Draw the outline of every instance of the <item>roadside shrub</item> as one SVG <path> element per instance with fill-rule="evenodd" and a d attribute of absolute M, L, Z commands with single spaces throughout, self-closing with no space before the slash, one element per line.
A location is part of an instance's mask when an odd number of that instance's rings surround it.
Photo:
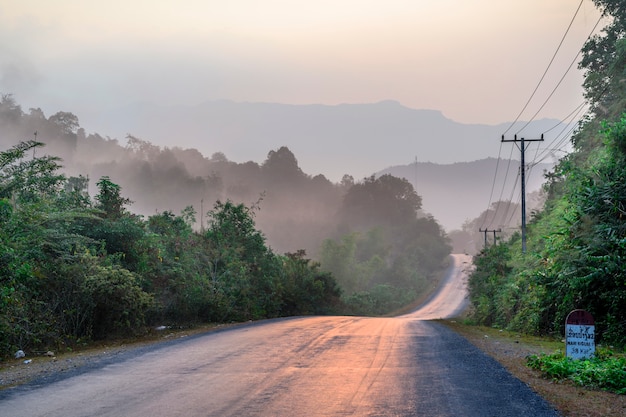
<path fill-rule="evenodd" d="M 545 377 L 558 381 L 567 380 L 579 386 L 594 388 L 621 394 L 626 394 L 626 357 L 614 355 L 611 351 L 599 351 L 597 355 L 588 360 L 574 360 L 565 356 L 561 351 L 548 355 L 544 354 L 527 356 L 527 364 L 530 368 L 541 371 Z"/>
<path fill-rule="evenodd" d="M 129 271 L 121 267 L 113 265 L 114 266 L 95 266 L 90 275 L 85 278 L 84 289 L 91 301 L 93 310 L 92 321 L 93 336 L 99 339 L 111 334 L 131 334 L 142 328 L 145 322 L 145 312 L 151 307 L 153 300 L 151 296 L 143 291 L 138 284 L 137 276 Z"/>

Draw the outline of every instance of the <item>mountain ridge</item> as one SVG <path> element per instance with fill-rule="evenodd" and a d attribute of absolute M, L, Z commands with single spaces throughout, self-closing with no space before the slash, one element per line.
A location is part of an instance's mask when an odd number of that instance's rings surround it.
<path fill-rule="evenodd" d="M 422 198 L 423 210 L 427 213 L 434 215 L 438 222 L 448 231 L 461 229 L 465 221 L 475 219 L 493 203 L 511 198 L 513 203 L 519 202 L 520 196 L 519 184 L 514 190 L 511 179 L 519 176 L 520 162 L 512 159 L 505 162 L 492 157 L 480 160 L 448 164 L 418 163 L 389 167 L 376 173 L 377 176 L 388 174 L 407 179 Z M 526 171 L 527 193 L 538 192 L 545 181 L 543 173 L 553 168 L 554 163 L 541 163 Z M 499 170 L 496 177 L 496 166 Z"/>
<path fill-rule="evenodd" d="M 214 100 L 195 105 L 175 105 L 138 103 L 112 110 L 101 117 L 99 124 L 107 127 L 99 131 L 113 130 L 135 136 L 161 146 L 177 146 L 197 149 L 206 156 L 220 151 L 230 160 L 238 162 L 261 161 L 267 156 L 268 150 L 286 146 L 299 156 L 299 162 L 304 171 L 320 173 L 336 183 L 346 174 L 358 179 L 370 176 L 379 166 L 388 167 L 410 162 L 415 158 L 422 162 L 448 164 L 497 157 L 502 133 L 507 130 L 515 131 L 523 127 L 527 122 L 503 123 L 495 125 L 458 123 L 448 118 L 439 110 L 411 109 L 396 101 L 389 100 L 375 103 L 325 105 L 321 104 L 296 105 L 275 103 L 239 102 L 227 100 Z M 542 119 L 529 124 L 524 131 L 529 137 L 537 136 L 553 127 L 559 121 L 551 119 Z"/>

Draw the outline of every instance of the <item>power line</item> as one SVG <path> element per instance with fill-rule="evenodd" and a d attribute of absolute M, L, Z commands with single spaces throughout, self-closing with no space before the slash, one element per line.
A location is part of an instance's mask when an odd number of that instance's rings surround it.
<path fill-rule="evenodd" d="M 570 119 L 574 117 L 576 117 L 572 115 L 577 115 L 583 107 L 588 103 L 585 99 L 581 104 L 580 104 L 567 115 L 552 127 L 548 129 L 543 132 L 544 134 L 548 133 L 556 128 L 562 124 L 564 124 L 567 119 Z"/>
<path fill-rule="evenodd" d="M 579 125 L 582 118 L 578 116 L 583 111 L 585 103 L 581 104 L 574 115 L 572 115 L 570 122 L 564 124 L 559 134 L 552 140 L 548 146 L 543 149 L 542 153 L 535 156 L 533 163 L 536 164 L 543 162 L 546 158 L 556 150 L 560 150 L 566 141 L 571 138 L 572 133 Z M 578 120 L 575 123 L 574 120 Z"/>
<path fill-rule="evenodd" d="M 545 69 L 540 79 L 524 106 L 515 119 L 506 130 L 503 135 L 509 132 L 512 127 L 517 123 L 522 115 L 526 110 L 543 82 L 548 72 L 555 60 L 566 38 L 569 33 L 578 14 L 582 6 L 584 0 L 581 0 L 564 33 L 551 59 Z M 488 206 L 488 210 L 492 201 L 495 184 L 495 179 L 498 174 L 497 166 L 494 176 L 494 180 Z M 545 105 L 552 96 L 558 87 L 557 85 L 546 101 L 531 120 L 532 121 Z M 506 184 L 506 175 L 503 183 L 499 201 L 501 201 Z M 498 204 L 496 208 L 492 224 L 498 213 L 500 204 Z M 524 129 L 531 122 L 527 122 L 520 131 Z M 567 74 L 573 65 L 572 63 L 565 74 Z M 565 76 L 564 75 L 558 85 L 560 85 Z M 512 201 L 512 195 L 509 204 L 510 205 Z M 511 158 L 509 158 L 509 167 L 510 165 Z M 505 216 L 508 215 L 508 208 Z M 580 52 L 575 58 L 576 60 Z M 595 31 L 595 26 L 593 31 Z"/>
<path fill-rule="evenodd" d="M 511 189 L 511 193 L 507 201 L 507 205 L 505 213 L 502 217 L 503 221 L 503 225 L 511 224 L 513 216 L 515 215 L 515 210 L 513 202 L 513 198 L 520 178 L 520 172 L 516 175 L 515 181 Z M 518 198 L 515 204 L 515 206 L 519 205 L 519 193 Z M 510 217 L 508 218 L 510 209 L 514 209 L 513 210 Z"/>
<path fill-rule="evenodd" d="M 494 212 L 494 214 L 488 226 L 492 226 L 493 223 L 497 217 L 500 210 L 500 203 L 502 200 L 502 195 L 503 195 L 507 180 L 510 170 L 511 160 L 512 162 L 512 155 L 513 151 L 512 148 L 509 156 L 506 170 L 505 175 L 505 177 L 502 183 L 502 187 L 500 193 Z M 501 144 L 502 146 L 502 141 Z"/>
<path fill-rule="evenodd" d="M 502 144 L 501 142 L 496 165 L 494 177 L 492 184 L 491 191 L 488 204 L 486 209 L 485 211 L 486 213 L 489 209 L 491 205 L 493 194 L 495 187 L 500 160 L 500 157 L 502 149 Z M 486 219 L 486 215 L 484 219 L 483 217 L 483 223 L 481 227 L 485 225 Z"/>
<path fill-rule="evenodd" d="M 582 51 L 582 47 L 572 61 L 556 85 L 540 107 L 530 119 L 524 125 L 517 133 L 518 134 L 526 128 L 537 116 L 549 101 L 560 86 L 563 81 L 576 62 Z M 597 21 L 592 30 L 587 38 L 587 40 L 592 36 L 601 20 L 602 20 L 602 15 Z"/>
<path fill-rule="evenodd" d="M 526 139 L 522 137 L 518 140 L 516 134 L 513 140 L 505 140 L 503 134 L 502 136 L 501 142 L 512 142 L 516 144 L 520 143 L 519 148 L 521 152 L 521 161 L 520 165 L 521 171 L 521 197 L 522 203 L 521 208 L 522 226 L 522 252 L 525 253 L 526 251 L 526 217 L 525 208 L 526 208 L 525 197 L 525 142 L 544 141 L 543 135 L 540 139 Z"/>
<path fill-rule="evenodd" d="M 526 110 L 543 82 L 549 70 L 552 66 L 580 10 L 584 0 L 581 0 L 570 22 L 542 76 L 526 103 L 516 118 L 506 130 L 505 134 L 511 130 Z M 571 125 L 574 119 L 573 117 L 570 122 L 563 127 L 561 134 L 554 138 L 546 150 L 539 154 L 539 148 L 537 148 L 533 162 L 529 170 L 529 177 L 538 159 L 542 161 L 556 148 L 560 148 L 571 133 L 581 121 L 580 118 L 577 122 L 569 131 L 570 132 L 559 140 L 561 136 Z M 537 116 L 550 100 L 558 89 L 580 55 L 580 50 L 550 94 L 541 106 L 533 116 L 518 132 L 523 131 Z M 499 200 L 489 226 L 491 226 L 499 214 L 500 207 L 510 168 L 511 156 L 507 169 L 507 174 L 503 182 Z M 488 212 L 491 206 L 494 194 L 496 178 L 497 178 L 502 147 L 502 140 L 498 157 L 498 161 L 494 175 L 494 179 L 486 211 Z M 506 218 L 510 209 L 519 176 L 519 173 L 514 185 L 506 212 L 504 217 Z M 584 102 L 571 112 L 565 119 L 575 113 L 576 118 L 586 103 Z M 585 41 L 586 43 L 590 39 L 602 19 L 602 15 L 596 23 Z M 525 177 L 522 183 L 523 194 L 525 194 L 525 187 L 528 181 Z M 487 216 L 483 216 L 483 226 L 488 222 Z M 547 131 L 551 131 L 563 122 L 560 122 Z M 522 205 L 525 206 L 525 200 L 525 196 L 522 196 Z M 524 207 L 521 215 L 525 217 L 525 207 Z M 522 161 L 522 169 L 525 169 L 525 165 Z M 523 226 L 525 226 L 525 219 L 522 219 Z"/>
<path fill-rule="evenodd" d="M 566 37 L 569 32 L 576 17 L 584 1 L 585 0 L 581 0 L 568 26 L 551 59 L 544 72 L 532 93 L 524 106 L 517 116 L 514 121 L 504 133 L 505 134 L 515 125 L 530 103 L 538 90 L 555 59 Z"/>
<path fill-rule="evenodd" d="M 484 233 L 484 247 L 486 248 L 488 243 L 487 238 L 487 233 L 492 232 L 493 234 L 493 245 L 496 245 L 497 243 L 497 238 L 496 233 L 500 233 L 502 231 L 500 228 L 496 230 L 496 229 L 491 230 L 479 228 L 479 232 L 482 233 Z"/>

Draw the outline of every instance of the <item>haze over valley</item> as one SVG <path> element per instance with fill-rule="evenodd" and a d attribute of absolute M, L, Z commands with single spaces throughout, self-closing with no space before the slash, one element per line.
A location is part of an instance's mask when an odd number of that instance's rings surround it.
<path fill-rule="evenodd" d="M 21 116 L 22 109 L 13 97 L 7 96 L 4 101 L 4 119 L 0 125 L 3 147 L 8 148 L 38 132 L 36 139 L 48 144 L 45 152 L 61 157 L 67 174 L 89 176 L 91 192 L 100 177 L 107 176 L 122 187 L 123 193 L 132 199 L 131 211 L 148 216 L 163 211 L 178 213 L 189 205 L 204 216 L 216 200 L 230 199 L 247 204 L 260 203 L 257 223 L 275 249 L 284 253 L 306 248 L 307 253 L 316 254 L 323 240 L 336 234 L 333 223 L 343 195 L 351 183 L 387 174 L 406 179 L 421 197 L 421 212 L 432 217 L 447 231 L 457 230 L 489 208 L 489 203 L 505 199 L 519 204 L 519 161 L 512 157 L 514 145 L 508 151 L 509 159 L 480 156 L 499 147 L 498 135 L 505 126 L 466 125 L 446 119 L 439 112 L 411 110 L 395 102 L 384 102 L 367 105 L 311 106 L 218 102 L 199 107 L 171 108 L 147 107 L 111 118 L 112 125 L 127 124 L 130 134 L 123 138 L 112 138 L 84 131 L 77 116 L 70 112 L 59 112 L 48 116 L 36 108 Z M 527 192 L 537 192 L 543 182 L 543 173 L 552 167 L 549 159 L 528 170 Z M 553 119 L 530 123 L 526 131 L 541 132 L 559 124 Z M 186 138 L 202 136 L 202 149 L 185 148 Z M 236 154 L 260 155 L 256 158 L 233 161 L 227 156 L 229 151 Z M 511 215 L 505 222 L 515 227 L 519 219 Z M 319 167 L 322 171 L 313 171 L 304 166 Z M 423 162 L 423 158 L 441 162 Z"/>
<path fill-rule="evenodd" d="M 621 0 L 567 0 L 331 1 L 303 2 L 282 0 L 97 2 L 23 0 L 0 9 L 0 360 L 75 348 L 144 335 L 158 337 L 160 329 L 241 323 L 301 316 L 336 316 L 338 325 L 306 322 L 312 339 L 319 348 L 340 361 L 324 364 L 324 355 L 312 359 L 325 370 L 314 383 L 322 387 L 327 376 L 337 379 L 355 363 L 341 352 L 347 335 L 368 351 L 382 343 L 389 321 L 358 320 L 349 328 L 340 323 L 347 317 L 398 317 L 403 338 L 391 337 L 390 352 L 406 345 L 408 375 L 425 376 L 424 387 L 468 359 L 455 340 L 450 357 L 427 370 L 413 353 L 439 351 L 444 339 L 427 337 L 413 323 L 460 314 L 469 322 L 523 334 L 558 336 L 572 311 L 585 310 L 595 318 L 597 342 L 618 347 L 626 346 L 624 272 L 626 225 L 624 218 L 626 150 L 624 104 L 626 11 Z M 293 400 L 282 387 L 295 381 L 291 366 L 278 354 L 276 391 L 260 385 L 258 401 L 244 402 L 234 390 L 232 414 L 245 410 L 290 411 Z M 355 397 L 365 397 L 362 410 L 374 410 L 362 386 L 380 386 L 382 410 L 389 410 L 382 378 L 396 378 L 400 359 L 380 352 L 391 373 L 365 371 L 345 398 L 354 412 Z M 437 405 L 421 406 L 398 390 L 398 398 L 417 414 L 465 403 L 449 389 L 466 383 L 429 386 L 438 393 Z M 437 288 L 459 289 L 448 308 L 417 316 L 406 314 L 437 294 Z M 215 364 L 207 363 L 185 370 L 194 382 Z M 594 389 L 624 389 L 610 381 L 584 382 Z M 269 393 L 280 398 L 276 408 L 264 408 Z M 206 410 L 206 395 L 198 395 L 198 410 Z M 164 394 L 176 394 L 176 387 L 163 387 Z M 304 408 L 316 411 L 314 400 Z"/>
<path fill-rule="evenodd" d="M 110 175 L 134 201 L 131 209 L 146 215 L 167 210 L 178 211 L 191 204 L 199 212 L 211 207 L 216 198 L 231 198 L 249 203 L 262 199 L 257 220 L 276 249 L 291 250 L 300 246 L 285 235 L 304 236 L 288 226 L 272 228 L 271 212 L 296 224 L 311 222 L 310 230 L 322 230 L 314 219 L 332 216 L 342 190 L 317 201 L 308 188 L 295 188 L 301 195 L 277 199 L 260 170 L 272 152 L 293 159 L 297 172 L 328 189 L 340 188 L 345 176 L 355 182 L 393 170 L 413 184 L 422 199 L 421 212 L 432 216 L 448 232 L 462 227 L 500 199 L 516 204 L 519 191 L 516 145 L 499 143 L 501 136 L 535 138 L 546 133 L 546 143 L 530 145 L 529 164 L 547 164 L 532 168 L 528 191 L 538 191 L 543 170 L 569 151 L 567 138 L 584 111 L 582 89 L 583 74 L 570 65 L 589 35 L 597 32 L 600 13 L 591 2 L 582 2 L 577 10 L 568 0 L 495 3 L 482 0 L 438 2 L 322 2 L 312 3 L 273 1 L 262 4 L 245 0 L 236 3 L 194 2 L 186 7 L 169 0 L 147 7 L 143 4 L 113 0 L 104 5 L 59 1 L 54 3 L 22 2 L 0 7 L 0 38 L 13 40 L 0 46 L 0 93 L 9 94 L 30 118 L 27 123 L 2 127 L 4 148 L 40 132 L 36 139 L 49 143 L 46 151 L 63 157 L 69 175 L 90 175 L 92 193 L 99 176 Z M 59 134 L 37 123 L 60 113 L 73 116 Z M 503 161 L 498 170 L 492 165 L 496 157 Z M 69 121 L 60 116 L 54 118 L 60 125 Z M 536 30 L 527 31 L 530 20 Z"/>
<path fill-rule="evenodd" d="M 459 123 L 445 117 L 440 111 L 411 109 L 393 100 L 366 104 L 320 105 L 293 105 L 273 103 L 257 103 L 220 100 L 197 105 L 178 106 L 138 104 L 101 114 L 98 133 L 122 139 L 128 133 L 162 147 L 196 148 L 206 157 L 220 151 L 229 159 L 237 162 L 262 161 L 270 150 L 285 146 L 294 152 L 303 170 L 311 175 L 321 174 L 333 182 L 339 182 L 345 173 L 358 180 L 391 166 L 407 164 L 416 161 L 449 164 L 498 157 L 501 135 L 508 129 L 513 133 L 524 127 L 521 135 L 527 138 L 537 138 L 552 128 L 550 139 L 569 130 L 569 126 L 553 119 L 538 120 L 528 125 L 522 121 L 492 125 Z M 511 150 L 507 148 L 502 157 L 508 156 Z"/>

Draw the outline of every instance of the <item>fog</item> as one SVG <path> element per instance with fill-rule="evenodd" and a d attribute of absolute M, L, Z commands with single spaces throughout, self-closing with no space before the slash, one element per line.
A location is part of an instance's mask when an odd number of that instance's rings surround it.
<path fill-rule="evenodd" d="M 145 214 L 193 205 L 198 212 L 209 209 L 214 200 L 229 198 L 251 204 L 262 198 L 257 220 L 275 246 L 289 250 L 296 249 L 304 235 L 274 224 L 308 224 L 311 236 L 328 233 L 321 225 L 334 215 L 343 190 L 340 184 L 346 174 L 356 182 L 392 167 L 407 167 L 414 163 L 450 166 L 441 174 L 429 174 L 412 183 L 423 197 L 424 211 L 433 215 L 448 232 L 480 214 L 494 198 L 485 190 L 493 179 L 483 175 L 462 189 L 472 191 L 462 195 L 453 188 L 452 164 L 511 157 L 499 142 L 503 133 L 534 137 L 548 132 L 545 145 L 536 145 L 541 161 L 550 165 L 567 150 L 567 130 L 583 115 L 572 111 L 582 104 L 582 73 L 571 65 L 590 32 L 599 30 L 599 12 L 590 1 L 578 7 L 567 0 L 494 2 L 485 0 L 438 2 L 332 2 L 240 1 L 236 2 L 190 1 L 184 5 L 170 0 L 150 3 L 112 0 L 101 4 L 61 0 L 53 2 L 29 0 L 0 6 L 0 84 L 0 93 L 12 95 L 24 116 L 11 120 L 11 110 L 4 114 L 1 143 L 5 147 L 38 133 L 38 139 L 48 143 L 47 151 L 63 157 L 68 175 L 90 175 L 92 186 L 101 175 L 109 175 L 134 202 L 132 209 Z M 305 185 L 269 183 L 264 166 L 269 154 L 285 147 L 292 153 Z M 75 115 L 75 125 L 58 127 L 47 122 L 59 111 Z M 512 182 L 502 186 L 504 200 L 514 193 Z M 311 189 L 322 190 L 325 196 L 313 195 Z M 129 147 L 127 134 L 138 140 Z"/>
<path fill-rule="evenodd" d="M 157 105 L 194 105 L 222 99 L 244 102 L 338 105 L 344 103 L 372 103 L 395 99 L 411 109 L 437 109 L 450 119 L 465 123 L 498 124 L 515 118 L 538 81 L 576 11 L 576 4 L 568 0 L 519 0 L 499 2 L 488 0 L 412 1 L 327 1 L 307 2 L 272 0 L 263 2 L 242 0 L 232 2 L 188 0 L 185 4 L 171 0 L 151 2 L 113 0 L 96 2 L 26 0 L 0 3 L 0 91 L 14 94 L 26 108 L 41 107 L 48 115 L 62 109 L 78 115 L 87 131 L 115 137 L 128 133 L 148 137 L 139 131 L 119 132 L 116 119 L 102 123 L 101 114 L 138 103 Z M 523 118 L 528 119 L 559 80 L 593 28 L 599 14 L 591 1 L 584 1 L 535 100 Z M 538 117 L 561 118 L 582 101 L 582 73 L 573 69 Z M 239 154 L 228 156 L 240 161 Z"/>
<path fill-rule="evenodd" d="M 239 162 L 231 161 L 218 147 L 220 142 L 216 141 L 214 152 L 207 154 L 193 148 L 159 146 L 145 139 L 130 135 L 122 139 L 104 137 L 96 133 L 87 134 L 76 116 L 69 112 L 58 112 L 48 116 L 38 109 L 23 110 L 12 96 L 3 96 L 0 115 L 0 144 L 5 149 L 22 140 L 35 138 L 47 144 L 43 152 L 63 158 L 64 172 L 69 176 L 83 175 L 90 178 L 90 193 L 95 196 L 95 183 L 104 175 L 122 187 L 122 194 L 133 201 L 129 211 L 147 216 L 167 210 L 179 214 L 186 206 L 193 206 L 197 214 L 197 229 L 201 228 L 216 200 L 227 200 L 256 206 L 256 224 L 265 234 L 271 246 L 279 252 L 294 252 L 302 248 L 314 256 L 323 240 L 338 236 L 338 215 L 344 194 L 352 184 L 362 179 L 350 173 L 350 160 L 334 153 L 339 148 L 328 141 L 310 142 L 311 147 L 319 147 L 319 157 L 325 155 L 329 164 L 337 164 L 336 172 L 345 172 L 339 180 L 331 179 L 322 174 L 303 170 L 297 153 L 288 146 L 268 147 L 262 159 Z M 493 185 L 511 195 L 520 191 L 511 188 L 519 163 L 513 160 L 493 181 L 497 160 L 493 158 L 464 163 L 440 164 L 414 162 L 376 170 L 375 161 L 370 162 L 373 168 L 366 176 L 390 173 L 399 178 L 406 178 L 422 198 L 423 214 L 432 216 L 447 231 L 461 229 L 488 208 L 490 197 L 494 203 L 499 197 L 488 195 Z M 543 163 L 528 175 L 528 192 L 538 190 L 543 182 L 542 171 L 550 168 L 551 163 Z M 379 137 L 369 136 L 366 145 L 373 149 L 387 137 L 399 134 L 397 128 L 395 133 L 378 132 Z M 367 108 L 371 119 L 379 118 L 375 111 L 406 110 L 396 104 Z M 312 123 L 299 116 L 300 133 L 310 140 Z M 424 132 L 433 130 L 427 125 L 431 118 L 422 118 Z M 333 115 L 340 120 L 346 109 L 342 109 Z M 296 135 L 296 129 L 286 129 L 289 134 Z M 543 121 L 534 128 L 550 125 Z M 352 119 L 336 121 L 346 124 Z M 441 143 L 434 147 L 446 147 Z M 446 119 L 434 118 L 435 122 Z M 358 148 L 351 153 L 358 154 Z"/>

